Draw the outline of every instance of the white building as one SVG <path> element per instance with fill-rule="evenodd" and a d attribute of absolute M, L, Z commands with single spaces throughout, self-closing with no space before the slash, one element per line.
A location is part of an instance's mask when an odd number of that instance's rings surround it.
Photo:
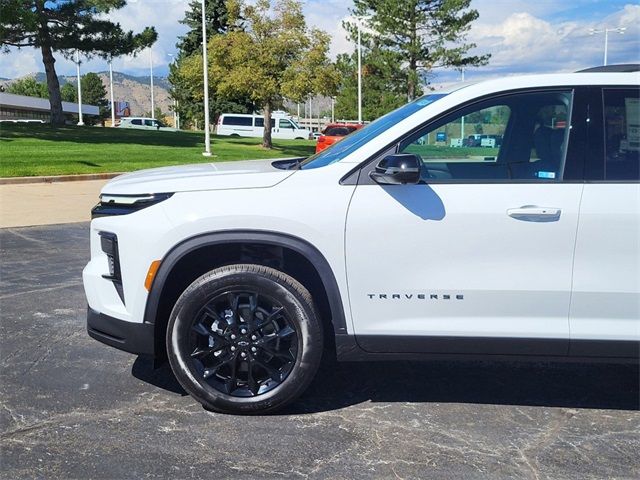
<path fill-rule="evenodd" d="M 2 92 L 0 92 L 0 121 L 5 120 L 39 120 L 50 121 L 50 104 L 48 99 L 42 98 L 18 95 Z M 63 112 L 67 121 L 76 123 L 78 114 L 78 104 L 64 101 L 62 103 Z M 82 104 L 82 111 L 83 115 L 92 116 L 99 116 L 99 107 L 91 105 Z"/>

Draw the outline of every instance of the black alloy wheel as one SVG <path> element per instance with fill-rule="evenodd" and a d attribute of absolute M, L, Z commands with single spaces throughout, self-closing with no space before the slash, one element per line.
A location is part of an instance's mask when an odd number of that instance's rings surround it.
<path fill-rule="evenodd" d="M 297 356 L 298 342 L 297 333 L 283 306 L 274 299 L 255 291 L 236 291 L 222 292 L 206 304 L 194 319 L 190 341 L 192 349 L 190 356 L 193 367 L 209 385 L 221 392 L 232 396 L 247 397 L 264 394 L 282 383 L 291 371 Z"/>
<path fill-rule="evenodd" d="M 240 264 L 222 267 L 211 271 L 197 279 L 181 294 L 172 311 L 167 329 L 167 353 L 173 371 L 181 385 L 196 399 L 207 408 L 221 412 L 250 414 L 270 412 L 282 407 L 299 396 L 314 377 L 321 359 L 323 344 L 322 325 L 316 313 L 310 293 L 296 280 L 280 271 L 259 265 Z"/>

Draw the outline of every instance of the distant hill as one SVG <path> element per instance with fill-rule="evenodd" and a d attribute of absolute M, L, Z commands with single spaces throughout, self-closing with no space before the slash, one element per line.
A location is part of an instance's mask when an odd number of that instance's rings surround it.
<path fill-rule="evenodd" d="M 132 115 L 142 115 L 150 110 L 150 76 L 144 76 L 138 77 L 118 72 L 113 72 L 114 86 L 114 100 L 129 102 Z M 154 76 L 154 100 L 156 107 L 160 107 L 163 113 L 169 114 L 172 101 L 169 95 L 169 83 L 166 77 Z M 109 74 L 107 70 L 102 72 L 96 72 L 101 79 L 107 91 L 107 98 L 109 98 Z M 76 83 L 76 76 L 59 76 L 58 78 L 61 86 L 67 83 Z M 43 71 L 30 75 L 40 82 L 46 82 L 46 75 Z M 0 78 L 0 84 L 7 85 L 16 79 L 6 79 Z"/>

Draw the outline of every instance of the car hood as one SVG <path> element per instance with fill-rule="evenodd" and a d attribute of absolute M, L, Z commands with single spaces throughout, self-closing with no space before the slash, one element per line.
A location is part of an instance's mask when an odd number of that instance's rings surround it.
<path fill-rule="evenodd" d="M 293 174 L 296 170 L 284 170 L 275 167 L 271 164 L 279 159 L 264 160 L 222 162 L 157 168 L 138 171 L 121 175 L 113 179 L 103 187 L 102 193 L 126 195 L 148 193 L 159 193 L 246 188 L 267 188 L 277 184 Z"/>

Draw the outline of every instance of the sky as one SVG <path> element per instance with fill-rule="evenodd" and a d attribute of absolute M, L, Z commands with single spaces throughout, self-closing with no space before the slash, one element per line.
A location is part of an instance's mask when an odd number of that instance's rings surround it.
<path fill-rule="evenodd" d="M 468 69 L 465 73 L 467 81 L 524 73 L 542 73 L 569 72 L 603 64 L 604 33 L 589 35 L 589 29 L 626 27 L 624 34 L 609 32 L 608 63 L 640 63 L 640 3 L 625 0 L 473 0 L 470 6 L 478 10 L 479 17 L 470 30 L 466 39 L 478 45 L 473 52 L 479 54 L 491 53 L 489 65 Z M 154 74 L 163 76 L 167 74 L 177 38 L 185 32 L 185 26 L 179 23 L 188 5 L 189 0 L 128 0 L 127 6 L 110 14 L 110 19 L 121 24 L 123 28 L 138 32 L 145 26 L 154 26 L 159 34 L 158 40 L 151 50 L 144 51 L 136 57 L 123 57 L 113 60 L 113 70 L 134 75 L 148 75 L 151 59 L 154 66 Z M 353 51 L 355 47 L 347 38 L 341 22 L 349 17 L 352 2 L 348 0 L 309 0 L 303 3 L 308 25 L 324 30 L 332 36 L 331 55 Z M 44 70 L 39 50 L 23 48 L 13 49 L 7 54 L 0 54 L 0 77 L 15 78 Z M 458 81 L 460 73 L 451 69 L 438 69 L 431 80 L 434 84 Z M 75 64 L 57 53 L 56 70 L 59 75 L 75 75 Z M 103 71 L 108 68 L 104 60 L 83 58 L 82 71 Z"/>

